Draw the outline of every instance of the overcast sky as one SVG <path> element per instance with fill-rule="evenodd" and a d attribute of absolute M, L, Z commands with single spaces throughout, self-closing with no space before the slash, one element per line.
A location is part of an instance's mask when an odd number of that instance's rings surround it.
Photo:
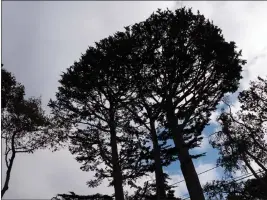
<path fill-rule="evenodd" d="M 2 62 L 6 69 L 14 73 L 18 81 L 25 85 L 27 96 L 42 96 L 44 107 L 49 99 L 54 97 L 58 85 L 59 75 L 84 53 L 88 46 L 101 39 L 110 35 L 126 26 L 144 20 L 154 11 L 158 8 L 168 8 L 172 10 L 184 6 L 191 6 L 195 12 L 197 9 L 221 28 L 227 41 L 235 41 L 238 47 L 243 50 L 243 55 L 248 61 L 243 74 L 244 78 L 241 83 L 241 88 L 247 88 L 249 80 L 255 79 L 259 75 L 267 75 L 267 36 L 267 2 L 233 2 L 229 1 L 207 2 L 151 2 L 88 2 L 84 1 L 76 2 L 67 1 L 63 2 L 32 2 L 11 2 L 3 1 L 2 6 Z M 58 193 L 65 193 L 72 190 L 78 194 L 90 194 L 99 192 L 109 194 L 113 192 L 113 188 L 103 184 L 99 188 L 91 189 L 84 184 L 93 176 L 90 172 L 83 172 L 79 170 L 80 164 L 76 162 L 66 149 L 58 152 L 40 151 L 32 155 L 20 155 L 16 157 L 11 177 L 10 187 L 4 198 L 27 199 L 50 199 Z M 196 162 L 198 173 L 215 165 L 216 156 L 205 140 L 199 151 L 208 151 L 208 157 Z M 200 177 L 202 183 L 219 177 L 219 171 L 214 170 Z M 178 166 L 171 168 L 173 182 L 181 180 L 182 176 L 178 172 Z M 181 196 L 187 193 L 184 182 L 177 189 L 176 194 Z M 5 177 L 5 168 L 2 168 L 2 178 Z"/>

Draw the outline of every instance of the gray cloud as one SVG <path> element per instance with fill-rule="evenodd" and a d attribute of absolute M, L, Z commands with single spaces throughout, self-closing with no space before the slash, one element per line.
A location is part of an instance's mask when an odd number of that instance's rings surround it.
<path fill-rule="evenodd" d="M 2 5 L 2 61 L 7 69 L 14 73 L 17 79 L 25 85 L 27 96 L 42 96 L 45 106 L 49 99 L 54 97 L 58 84 L 59 75 L 85 52 L 87 47 L 97 41 L 129 25 L 145 19 L 158 8 L 168 8 L 172 9 L 176 6 L 181 7 L 178 2 L 106 2 L 74 2 L 68 1 L 62 2 L 10 2 L 4 1 Z M 16 159 L 11 179 L 10 188 L 6 194 L 5 198 L 50 198 L 57 193 L 70 191 L 74 191 L 81 194 L 88 194 L 98 192 L 112 193 L 113 189 L 104 185 L 96 189 L 88 189 L 84 183 L 93 175 L 79 170 L 80 164 L 76 162 L 67 150 L 58 152 L 40 151 L 32 155 L 21 155 Z M 251 59 L 266 52 L 267 38 L 267 29 L 265 21 L 267 16 L 265 12 L 267 6 L 267 2 L 182 2 L 182 6 L 189 6 L 198 9 L 222 29 L 227 40 L 235 40 L 239 48 L 244 49 L 244 57 Z M 247 68 L 248 74 L 243 81 L 245 85 L 248 80 L 259 74 L 267 74 L 266 68 L 262 65 L 267 62 L 266 57 L 260 57 L 254 64 Z"/>

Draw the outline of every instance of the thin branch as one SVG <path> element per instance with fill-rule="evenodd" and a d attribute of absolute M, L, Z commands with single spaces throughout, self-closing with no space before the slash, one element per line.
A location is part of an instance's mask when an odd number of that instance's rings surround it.
<path fill-rule="evenodd" d="M 231 110 L 231 106 L 225 101 L 223 100 L 224 103 L 229 107 L 229 111 L 230 115 L 229 115 L 232 120 L 238 124 L 245 127 L 245 128 L 249 130 L 250 134 L 249 135 L 253 140 L 263 151 L 267 152 L 267 148 L 266 150 L 255 138 L 253 134 L 253 132 L 252 128 L 245 124 L 241 122 L 240 122 L 234 118 Z"/>
<path fill-rule="evenodd" d="M 8 149 L 8 151 L 6 147 L 5 157 L 5 161 L 7 169 L 9 167 L 8 158 L 8 154 L 11 150 L 12 149 Z"/>

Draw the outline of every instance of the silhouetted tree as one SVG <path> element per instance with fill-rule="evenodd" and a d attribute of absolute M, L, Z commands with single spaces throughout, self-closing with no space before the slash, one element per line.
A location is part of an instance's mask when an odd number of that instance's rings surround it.
<path fill-rule="evenodd" d="M 146 139 L 142 136 L 144 135 L 131 125 L 133 120 L 127 114 L 124 110 L 122 102 L 126 101 L 132 94 L 131 85 L 127 84 L 131 75 L 126 66 L 130 64 L 128 56 L 132 49 L 132 41 L 128 32 L 118 32 L 112 38 L 111 36 L 96 43 L 96 47 L 90 47 L 82 57 L 79 62 L 75 62 L 61 77 L 59 90 L 56 95 L 57 101 L 50 101 L 50 106 L 54 115 L 64 123 L 74 125 L 73 130 L 70 134 L 72 144 L 70 148 L 71 153 L 76 154 L 78 161 L 83 163 L 82 170 L 89 171 L 87 170 L 95 171 L 95 180 L 88 181 L 88 185 L 92 187 L 99 185 L 104 178 L 112 178 L 111 184 L 114 185 L 116 200 L 120 200 L 124 199 L 123 188 L 124 181 L 133 181 L 137 178 L 146 174 L 147 172 L 145 161 L 142 160 L 142 154 L 146 154 L 148 147 L 146 147 Z"/>
<path fill-rule="evenodd" d="M 50 200 L 113 200 L 113 196 L 97 194 L 91 195 L 78 195 L 73 192 L 70 192 L 70 194 L 59 194 L 55 197 L 54 197 Z M 156 196 L 151 193 L 154 193 L 154 185 L 152 185 L 147 182 L 145 182 L 144 187 L 138 187 L 138 188 L 133 195 L 126 195 L 125 199 L 128 200 L 154 200 Z M 168 192 L 165 198 L 167 200 L 181 200 L 180 198 L 176 198 L 174 195 L 174 191 L 172 190 L 168 190 Z"/>
<path fill-rule="evenodd" d="M 135 191 L 133 195 L 128 195 L 126 198 L 126 200 L 152 200 L 157 199 L 157 193 L 155 193 L 157 189 L 156 184 L 157 183 L 153 182 L 146 181 L 143 186 L 137 186 L 137 190 Z M 169 186 L 165 183 L 165 187 L 166 195 L 164 198 L 164 200 L 180 200 L 180 198 L 177 198 L 175 197 L 173 187 Z"/>
<path fill-rule="evenodd" d="M 204 190 L 205 191 L 207 195 L 207 199 L 214 200 L 214 199 L 221 200 L 256 200 L 254 199 L 261 200 L 265 200 L 267 197 L 266 187 L 265 187 L 259 182 L 263 181 L 267 182 L 266 175 L 261 178 L 261 180 L 257 179 L 249 179 L 246 181 L 241 181 L 241 182 L 222 180 L 212 181 L 212 182 L 205 185 Z"/>
<path fill-rule="evenodd" d="M 14 163 L 15 158 L 18 153 L 32 153 L 38 149 L 47 147 L 47 145 L 51 143 L 52 138 L 48 128 L 51 124 L 48 117 L 45 114 L 41 106 L 41 102 L 40 98 L 33 98 L 25 99 L 24 86 L 17 82 L 14 76 L 9 72 L 5 70 L 2 65 L 1 72 L 1 85 L 2 83 L 1 92 L 1 106 L 2 110 L 1 115 L 1 137 L 4 144 L 4 153 L 5 163 L 7 168 L 5 180 L 1 192 L 2 198 L 9 187 L 9 183 L 11 175 L 11 171 Z"/>
<path fill-rule="evenodd" d="M 167 140 L 163 137 L 158 137 L 165 132 L 164 127 L 160 127 L 157 122 L 160 112 L 161 111 L 157 109 L 160 105 L 154 104 L 149 103 L 148 99 L 144 95 L 143 89 L 147 87 L 141 85 L 135 84 L 137 88 L 136 91 L 138 91 L 138 96 L 129 100 L 125 105 L 126 109 L 132 116 L 136 124 L 140 125 L 140 126 L 147 131 L 143 132 L 148 136 L 146 136 L 149 142 L 150 140 L 152 144 L 151 152 L 147 152 L 144 156 L 146 160 L 151 160 L 150 164 L 149 171 L 155 172 L 156 182 L 156 199 L 160 200 L 162 199 L 166 199 L 166 194 L 165 190 L 166 188 L 165 179 L 165 175 L 163 171 L 163 166 L 167 166 L 173 161 L 177 160 L 176 152 L 173 146 L 167 144 Z M 139 76 L 143 76 L 140 73 Z"/>
<path fill-rule="evenodd" d="M 125 199 L 128 200 L 154 200 L 156 197 L 155 193 L 154 195 L 156 189 L 156 185 L 154 182 L 150 183 L 148 182 L 150 181 L 146 181 L 143 186 L 136 186 L 136 190 L 137 189 L 134 193 L 135 194 L 129 195 L 126 191 Z M 71 194 L 59 194 L 55 197 L 54 197 L 50 200 L 84 200 L 82 199 L 91 200 L 113 200 L 113 196 L 97 194 L 91 195 L 78 195 L 73 192 L 68 192 Z M 180 198 L 176 198 L 174 195 L 174 191 L 171 187 L 167 187 L 166 189 L 167 193 L 164 199 L 167 200 L 181 200 Z"/>
<path fill-rule="evenodd" d="M 131 55 L 133 74 L 143 74 L 134 76 L 136 83 L 143 87 L 141 97 L 147 101 L 142 101 L 154 106 L 154 110 L 160 113 L 157 120 L 170 132 L 176 148 L 181 167 L 190 196 L 194 200 L 204 199 L 203 192 L 190 155 L 188 149 L 198 145 L 202 138 L 200 134 L 209 121 L 209 116 L 225 93 L 230 92 L 235 92 L 238 87 L 238 83 L 241 78 L 240 71 L 246 61 L 240 59 L 241 52 L 236 52 L 236 47 L 234 42 L 229 43 L 224 40 L 220 29 L 204 18 L 204 16 L 199 14 L 193 14 L 191 10 L 183 8 L 175 11 L 176 12 L 158 10 L 157 13 L 153 13 L 146 21 L 136 24 L 128 28 L 135 40 L 135 52 Z"/>
<path fill-rule="evenodd" d="M 241 109 L 236 114 L 231 112 L 231 107 L 227 101 L 224 101 L 227 106 L 229 111 L 223 112 L 218 119 L 221 124 L 222 130 L 213 136 L 210 141 L 213 146 L 219 150 L 221 156 L 217 163 L 221 165 L 229 172 L 239 169 L 244 166 L 254 173 L 255 178 L 259 178 L 251 166 L 252 161 L 256 163 L 259 167 L 267 173 L 266 165 L 267 161 L 267 145 L 264 137 L 266 137 L 266 123 L 267 89 L 266 91 L 267 81 L 260 78 L 258 78 L 258 82 L 251 82 L 251 88 L 240 93 L 238 98 L 241 105 Z"/>
<path fill-rule="evenodd" d="M 252 162 L 256 163 L 260 169 L 266 174 L 267 172 L 266 168 L 267 158 L 267 146 L 265 138 L 266 136 L 267 96 L 267 81 L 259 77 L 258 80 L 250 83 L 250 88 L 241 92 L 238 97 L 241 106 L 240 110 L 235 113 L 232 112 L 231 107 L 228 101 L 224 100 L 228 110 L 224 112 L 217 118 L 221 125 L 221 130 L 213 135 L 210 141 L 213 147 L 219 150 L 220 157 L 217 162 L 220 165 L 224 168 L 227 175 L 230 175 L 238 170 L 250 170 L 255 178 L 254 180 L 245 182 L 241 188 L 239 193 L 244 199 L 254 199 L 257 197 L 252 195 L 253 187 L 258 184 L 257 188 L 267 188 L 266 175 L 263 176 L 257 173 L 255 169 L 252 166 Z M 209 194 L 218 193 L 211 190 L 216 187 L 220 189 L 218 180 L 218 183 L 207 184 L 206 189 Z M 232 191 L 229 195 L 232 193 L 236 196 L 238 195 L 236 191 Z M 259 191 L 258 196 L 263 192 Z M 261 198 L 263 199 L 267 197 L 266 196 Z M 249 196 L 245 198 L 244 195 Z M 249 189 L 250 193 L 247 192 Z"/>
<path fill-rule="evenodd" d="M 241 52 L 236 52 L 234 42 L 227 43 L 221 34 L 221 30 L 199 14 L 193 14 L 191 10 L 183 8 L 175 11 L 158 11 L 154 13 L 145 21 L 126 28 L 125 32 L 120 32 L 96 44 L 96 48 L 90 47 L 80 61 L 75 63 L 62 77 L 57 95 L 57 101 L 51 103 L 54 113 L 67 122 L 71 122 L 73 125 L 84 124 L 89 127 L 87 131 L 80 129 L 79 133 L 83 132 L 90 137 L 89 141 L 99 140 L 98 145 L 104 151 L 106 156 L 109 151 L 106 147 L 111 147 L 112 173 L 115 186 L 115 195 L 117 200 L 123 199 L 122 179 L 122 165 L 119 160 L 118 145 L 121 141 L 117 135 L 120 132 L 125 139 L 124 141 L 127 145 L 126 138 L 133 133 L 118 130 L 126 124 L 130 124 L 134 121 L 132 113 L 141 112 L 145 109 L 145 119 L 149 123 L 147 128 L 152 140 L 155 163 L 157 174 L 162 174 L 159 162 L 160 151 L 156 144 L 155 134 L 151 134 L 157 120 L 170 134 L 175 144 L 177 154 L 189 193 L 192 200 L 204 199 L 203 192 L 192 161 L 193 156 L 189 154 L 189 149 L 198 145 L 202 138 L 200 134 L 209 121 L 209 116 L 225 93 L 237 91 L 241 68 L 245 61 L 240 59 Z M 99 163 L 94 155 L 99 155 L 101 150 L 94 150 L 90 153 L 95 157 L 86 163 L 95 166 Z M 163 197 L 165 193 L 157 180 L 157 190 L 162 191 Z M 95 149 L 94 142 L 87 146 Z M 130 155 L 126 161 L 131 163 Z M 132 126 L 134 131 L 139 130 L 134 126 Z M 130 107 L 134 111 L 128 113 Z M 143 134 L 136 134 L 139 138 Z M 107 159 L 101 156 L 103 161 Z"/>
<path fill-rule="evenodd" d="M 267 160 L 267 155 L 265 151 L 266 145 L 263 137 L 266 132 L 248 132 L 244 126 L 250 127 L 254 123 L 251 121 L 240 121 L 245 119 L 249 119 L 244 114 L 238 113 L 240 118 L 238 119 L 234 118 L 233 113 L 229 112 L 230 113 L 222 113 L 219 119 L 221 122 L 222 130 L 216 133 L 211 139 L 211 143 L 213 147 L 219 150 L 220 157 L 217 163 L 226 169 L 224 170 L 230 173 L 243 168 L 248 169 L 254 174 L 255 178 L 259 178 L 255 171 L 252 167 L 251 162 L 255 162 L 263 171 L 267 172 L 265 165 Z M 254 130 L 258 130 L 256 126 Z M 251 125 L 246 123 L 251 122 Z"/>
<path fill-rule="evenodd" d="M 244 184 L 244 189 L 242 193 L 242 194 L 246 194 L 249 198 L 250 195 L 250 199 L 257 199 L 262 200 L 267 199 L 267 194 L 266 187 L 260 183 L 263 182 L 267 183 L 267 175 L 265 175 L 259 179 L 251 179 L 247 180 Z M 234 199 L 233 197 L 232 199 Z M 247 199 L 249 199 L 248 197 Z"/>
<path fill-rule="evenodd" d="M 59 194 L 55 197 L 54 197 L 50 200 L 113 200 L 113 197 L 111 196 L 98 194 L 90 195 L 78 195 L 73 192 L 70 192 L 70 194 Z"/>

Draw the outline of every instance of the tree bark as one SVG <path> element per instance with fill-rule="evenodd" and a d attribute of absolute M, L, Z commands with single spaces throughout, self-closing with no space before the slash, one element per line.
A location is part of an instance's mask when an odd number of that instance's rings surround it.
<path fill-rule="evenodd" d="M 204 194 L 196 171 L 191 157 L 189 153 L 189 150 L 184 141 L 182 134 L 178 129 L 178 120 L 176 120 L 176 116 L 175 115 L 172 111 L 168 111 L 167 116 L 169 127 L 171 131 L 175 146 L 178 152 L 178 157 L 180 162 L 181 170 L 183 174 L 185 181 L 190 197 L 191 200 L 205 200 Z"/>
<path fill-rule="evenodd" d="M 158 142 L 157 134 L 156 132 L 155 125 L 154 121 L 150 120 L 151 135 L 152 139 L 153 147 L 153 151 L 155 163 L 155 168 L 156 186 L 156 192 L 157 200 L 162 200 L 166 199 L 166 195 L 164 183 L 164 176 L 162 167 L 161 163 L 160 152 L 160 148 Z"/>
<path fill-rule="evenodd" d="M 116 137 L 116 128 L 114 120 L 114 114 L 111 114 L 110 123 L 111 144 L 112 157 L 113 173 L 112 172 L 113 177 L 115 193 L 115 199 L 118 200 L 124 200 L 123 184 L 122 179 L 122 175 L 119 160 L 117 144 Z"/>
<path fill-rule="evenodd" d="M 1 197 L 3 197 L 5 193 L 9 188 L 9 183 L 11 175 L 11 171 L 13 166 L 13 164 L 15 157 L 16 154 L 15 149 L 14 142 L 16 133 L 15 132 L 12 136 L 11 143 L 12 152 L 9 164 L 7 167 L 6 177 L 4 185 L 1 191 Z M 8 156 L 7 154 L 6 156 Z"/>
<path fill-rule="evenodd" d="M 1 197 L 3 197 L 5 193 L 9 188 L 9 184 L 11 173 L 12 168 L 15 157 L 15 154 L 16 153 L 12 152 L 12 156 L 11 156 L 9 165 L 6 173 L 6 177 L 5 181 L 4 186 L 1 191 Z"/>

